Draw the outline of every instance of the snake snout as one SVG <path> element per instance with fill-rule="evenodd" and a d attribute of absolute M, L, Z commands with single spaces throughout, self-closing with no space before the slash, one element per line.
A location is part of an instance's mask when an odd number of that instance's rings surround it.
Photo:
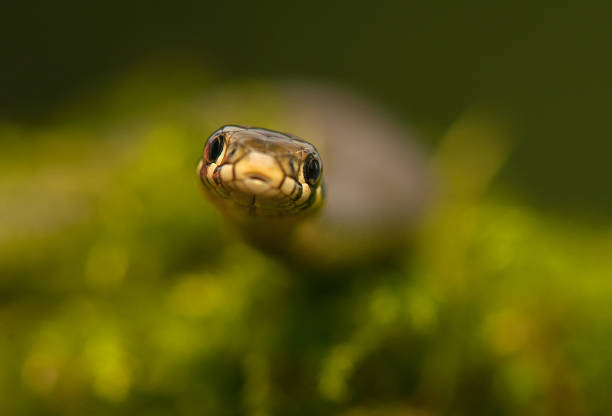
<path fill-rule="evenodd" d="M 260 152 L 251 152 L 235 164 L 236 180 L 242 182 L 246 191 L 254 195 L 261 195 L 267 193 L 271 190 L 280 186 L 284 178 L 284 172 L 274 157 Z"/>

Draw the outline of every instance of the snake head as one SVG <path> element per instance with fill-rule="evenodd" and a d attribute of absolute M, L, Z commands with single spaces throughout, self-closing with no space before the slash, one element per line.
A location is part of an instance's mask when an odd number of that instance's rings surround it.
<path fill-rule="evenodd" d="M 270 218 L 279 217 L 297 217 L 314 212 L 323 202 L 322 167 L 321 157 L 313 145 L 292 135 L 266 129 L 231 125 L 226 125 L 212 133 L 205 144 L 202 158 L 197 169 L 198 175 L 210 199 L 226 213 Z"/>

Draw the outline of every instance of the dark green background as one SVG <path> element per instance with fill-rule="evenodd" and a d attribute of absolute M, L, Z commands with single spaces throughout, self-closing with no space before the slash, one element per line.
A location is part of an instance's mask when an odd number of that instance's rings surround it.
<path fill-rule="evenodd" d="M 0 15 L 0 414 L 14 415 L 251 414 L 255 415 L 336 414 L 348 416 L 413 415 L 610 414 L 612 361 L 612 221 L 609 108 L 612 96 L 611 13 L 606 2 L 320 2 L 48 2 L 2 3 Z M 351 88 L 378 102 L 421 132 L 443 185 L 408 247 L 398 247 L 394 260 L 337 269 L 303 269 L 258 252 L 233 239 L 198 190 L 194 172 L 207 133 L 227 121 L 202 111 L 202 100 L 238 88 L 248 97 L 266 96 L 266 81 L 295 78 L 328 82 Z M 235 111 L 251 112 L 248 103 Z"/>
<path fill-rule="evenodd" d="M 147 2 L 137 1 L 122 3 L 40 2 L 3 5 L 1 36 L 0 109 L 8 119 L 40 120 L 72 94 L 87 94 L 107 78 L 152 56 L 188 56 L 224 80 L 239 77 L 289 77 L 320 78 L 349 85 L 380 99 L 416 125 L 430 127 L 435 138 L 438 130 L 455 119 L 469 104 L 481 103 L 507 115 L 521 140 L 501 179 L 548 209 L 571 210 L 576 215 L 609 214 L 612 207 L 612 193 L 608 192 L 610 139 L 609 108 L 612 89 L 610 6 L 605 2 L 485 2 L 299 2 Z"/>

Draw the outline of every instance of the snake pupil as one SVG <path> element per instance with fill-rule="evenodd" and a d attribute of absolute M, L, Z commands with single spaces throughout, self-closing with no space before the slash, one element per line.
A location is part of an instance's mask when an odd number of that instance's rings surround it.
<path fill-rule="evenodd" d="M 304 167 L 304 178 L 309 185 L 314 185 L 319 178 L 321 169 L 320 168 L 320 164 L 317 158 L 311 155 L 306 161 Z"/>
<path fill-rule="evenodd" d="M 224 144 L 223 146 L 224 136 L 220 135 L 211 140 L 207 147 L 207 158 L 209 163 L 216 161 L 221 154 L 223 150 Z"/>

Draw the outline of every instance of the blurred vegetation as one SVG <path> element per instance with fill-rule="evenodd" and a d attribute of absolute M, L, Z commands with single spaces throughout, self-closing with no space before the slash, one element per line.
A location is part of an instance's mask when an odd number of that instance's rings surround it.
<path fill-rule="evenodd" d="M 230 237 L 198 190 L 194 172 L 204 137 L 217 121 L 195 116 L 194 101 L 216 85 L 189 72 L 154 74 L 138 71 L 124 77 L 97 99 L 65 110 L 52 122 L 36 127 L 6 123 L 2 125 L 0 245 L 0 355 L 0 406 L 5 414 L 344 414 L 348 415 L 443 414 L 605 414 L 611 407 L 607 383 L 612 365 L 609 350 L 612 317 L 606 303 L 612 293 L 611 269 L 612 229 L 608 224 L 594 227 L 539 212 L 491 182 L 507 160 L 513 144 L 509 126 L 478 111 L 469 111 L 449 127 L 434 151 L 433 165 L 445 187 L 416 238 L 397 261 L 350 271 L 308 274 L 257 252 Z"/>
<path fill-rule="evenodd" d="M 420 415 L 455 414 L 610 414 L 612 407 L 608 384 L 612 373 L 612 310 L 607 304 L 612 294 L 612 195 L 609 191 L 611 142 L 608 118 L 611 72 L 609 4 L 591 1 L 579 6 L 547 2 L 382 4 L 311 4 L 284 9 L 279 1 L 267 4 L 187 2 L 170 7 L 142 2 L 106 6 L 68 2 L 2 5 L 6 20 L 0 28 L 3 61 L 0 79 L 0 414 L 85 414 Z M 199 192 L 194 173 L 206 133 L 227 121 L 196 113 L 195 102 L 213 88 L 217 94 L 237 79 L 254 88 L 266 87 L 243 79 L 316 78 L 351 86 L 378 99 L 425 134 L 432 149 L 432 164 L 444 186 L 413 241 L 396 261 L 344 272 L 324 271 L 309 274 L 257 252 L 232 237 Z"/>

